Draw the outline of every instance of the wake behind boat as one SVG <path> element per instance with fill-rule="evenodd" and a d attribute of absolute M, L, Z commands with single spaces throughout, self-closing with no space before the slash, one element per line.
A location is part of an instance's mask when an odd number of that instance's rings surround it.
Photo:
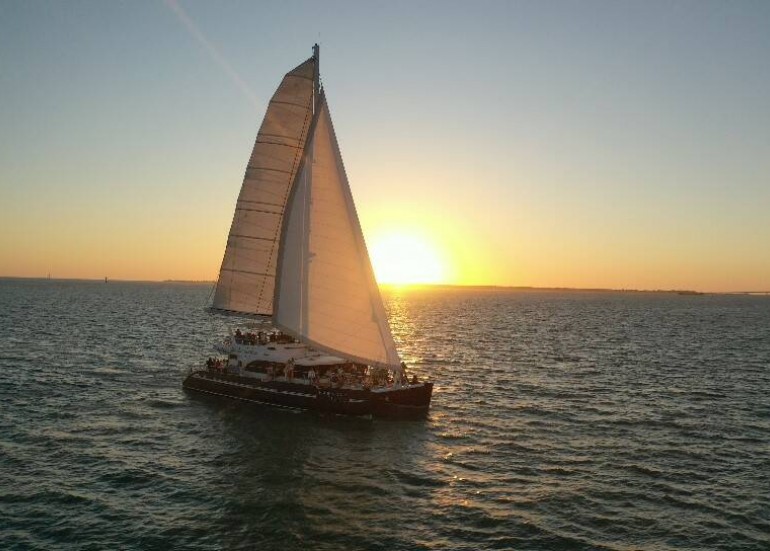
<path fill-rule="evenodd" d="M 225 314 L 257 318 L 268 324 L 266 330 L 248 334 L 239 331 L 216 348 L 227 358 L 209 358 L 206 369 L 192 372 L 183 383 L 185 389 L 224 397 L 279 406 L 346 414 L 412 417 L 428 412 L 433 384 L 408 377 L 396 349 L 355 208 L 319 75 L 319 48 L 314 45 L 313 56 L 285 75 L 269 104 L 250 159 L 235 210 L 211 311 Z"/>

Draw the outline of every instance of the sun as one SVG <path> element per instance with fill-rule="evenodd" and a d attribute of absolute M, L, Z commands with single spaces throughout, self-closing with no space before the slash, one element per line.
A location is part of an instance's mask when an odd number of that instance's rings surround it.
<path fill-rule="evenodd" d="M 374 237 L 369 247 L 370 255 L 378 283 L 402 285 L 413 284 L 432 284 L 444 282 L 446 275 L 445 264 L 435 246 L 425 237 L 415 233 L 399 232 L 387 232 Z"/>

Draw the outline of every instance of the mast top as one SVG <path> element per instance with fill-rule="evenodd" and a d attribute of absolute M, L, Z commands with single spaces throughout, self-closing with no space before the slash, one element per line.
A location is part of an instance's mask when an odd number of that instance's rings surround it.
<path fill-rule="evenodd" d="M 319 44 L 315 43 L 313 47 L 313 58 L 315 62 L 314 75 L 313 77 L 314 81 L 313 91 L 315 96 L 313 104 L 314 106 L 314 112 L 317 110 L 318 102 L 320 98 L 321 85 L 320 80 L 319 60 L 320 50 Z"/>

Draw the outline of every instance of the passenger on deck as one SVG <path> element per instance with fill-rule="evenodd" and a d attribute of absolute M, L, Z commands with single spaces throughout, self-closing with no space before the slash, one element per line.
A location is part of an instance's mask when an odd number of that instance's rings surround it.
<path fill-rule="evenodd" d="M 416 374 L 413 374 L 411 381 L 411 385 L 412 383 L 414 385 L 419 384 L 419 382 L 418 378 Z"/>

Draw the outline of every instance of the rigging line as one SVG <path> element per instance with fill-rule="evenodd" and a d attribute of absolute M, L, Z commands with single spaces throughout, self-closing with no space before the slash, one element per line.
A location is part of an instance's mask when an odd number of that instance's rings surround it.
<path fill-rule="evenodd" d="M 206 305 L 211 303 L 212 297 L 213 296 L 217 286 L 218 281 L 214 281 L 211 288 L 207 298 L 204 303 L 204 310 Z"/>

